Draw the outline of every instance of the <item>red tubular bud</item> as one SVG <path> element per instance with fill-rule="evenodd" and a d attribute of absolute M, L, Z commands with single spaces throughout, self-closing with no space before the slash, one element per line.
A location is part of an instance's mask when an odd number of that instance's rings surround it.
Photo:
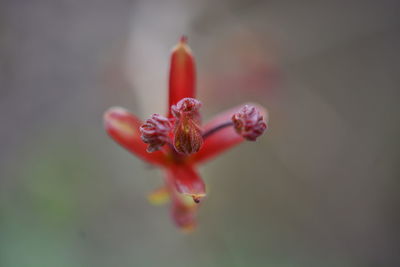
<path fill-rule="evenodd" d="M 170 74 L 169 79 L 169 107 L 177 104 L 177 102 L 186 97 L 195 97 L 195 82 L 196 78 L 195 69 L 195 64 L 193 56 L 190 48 L 187 43 L 187 37 L 182 36 L 178 44 L 173 48 L 171 58 Z M 172 117 L 171 111 L 170 109 L 168 117 Z"/>
<path fill-rule="evenodd" d="M 233 120 L 235 130 L 239 134 L 244 138 L 250 141 L 254 141 L 261 135 L 262 135 L 267 128 L 267 125 L 263 119 L 263 117 L 259 111 L 253 106 L 245 105 L 236 113 L 232 117 L 232 122 Z"/>
<path fill-rule="evenodd" d="M 147 120 L 140 128 L 141 138 L 143 142 L 148 144 L 147 152 L 151 153 L 161 149 L 161 148 L 165 143 L 169 142 L 169 134 L 172 128 L 169 119 L 166 118 L 158 114 L 153 114 L 151 118 Z"/>
<path fill-rule="evenodd" d="M 173 115 L 176 119 L 174 129 L 174 146 L 177 152 L 188 155 L 199 151 L 203 143 L 203 140 L 201 130 L 199 126 L 200 119 L 199 110 L 201 106 L 201 102 L 193 98 L 184 98 L 170 108 Z"/>

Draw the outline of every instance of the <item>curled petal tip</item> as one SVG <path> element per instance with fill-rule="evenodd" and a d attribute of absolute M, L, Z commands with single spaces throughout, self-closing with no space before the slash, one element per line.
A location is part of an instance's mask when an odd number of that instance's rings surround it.
<path fill-rule="evenodd" d="M 165 145 L 169 140 L 169 134 L 172 128 L 169 119 L 166 118 L 158 114 L 153 114 L 151 118 L 147 120 L 144 124 L 140 126 L 141 138 L 144 143 L 148 144 L 147 152 L 151 153 L 161 149 L 161 147 Z"/>
<path fill-rule="evenodd" d="M 267 128 L 267 125 L 263 118 L 262 114 L 260 112 L 255 106 L 245 105 L 237 112 L 232 116 L 232 122 L 233 120 L 235 130 L 239 134 L 244 138 L 250 141 L 254 141 L 261 135 L 262 135 Z"/>
<path fill-rule="evenodd" d="M 171 111 L 175 118 L 180 118 L 182 114 L 188 116 L 192 118 L 197 118 L 199 115 L 199 109 L 201 108 L 202 104 L 200 101 L 194 98 L 183 98 L 175 105 L 171 106 Z"/>

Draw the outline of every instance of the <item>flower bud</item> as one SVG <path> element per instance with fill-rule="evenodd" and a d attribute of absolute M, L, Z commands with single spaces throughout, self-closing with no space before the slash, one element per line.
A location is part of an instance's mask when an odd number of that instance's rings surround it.
<path fill-rule="evenodd" d="M 235 130 L 239 134 L 244 138 L 250 141 L 254 141 L 267 129 L 267 125 L 263 119 L 263 117 L 259 111 L 253 106 L 245 105 L 236 113 L 232 117 L 232 122 L 233 120 Z"/>
<path fill-rule="evenodd" d="M 186 97 L 194 97 L 196 91 L 195 87 L 196 80 L 195 65 L 195 61 L 190 48 L 187 43 L 187 38 L 183 35 L 178 44 L 172 50 L 169 81 L 169 107 L 176 105 L 179 100 Z M 170 119 L 172 116 L 172 112 L 170 109 L 168 116 Z"/>
<path fill-rule="evenodd" d="M 173 115 L 176 119 L 174 127 L 174 140 L 173 144 L 177 152 L 188 155 L 199 151 L 203 143 L 202 133 L 199 125 L 200 119 L 199 110 L 201 106 L 201 102 L 193 98 L 184 98 L 170 108 Z"/>
<path fill-rule="evenodd" d="M 147 120 L 140 128 L 141 138 L 143 142 L 148 144 L 147 152 L 151 153 L 161 149 L 162 146 L 169 141 L 169 134 L 172 128 L 169 119 L 166 118 L 158 114 L 153 114 L 151 118 Z"/>

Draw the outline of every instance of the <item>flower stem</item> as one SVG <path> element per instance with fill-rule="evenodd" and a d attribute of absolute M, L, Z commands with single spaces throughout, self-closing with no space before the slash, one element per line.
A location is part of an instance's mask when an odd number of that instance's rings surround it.
<path fill-rule="evenodd" d="M 224 128 L 228 127 L 233 126 L 233 122 L 232 121 L 228 121 L 228 122 L 223 123 L 203 133 L 202 137 L 204 138 L 202 139 L 205 139 L 211 135 Z"/>

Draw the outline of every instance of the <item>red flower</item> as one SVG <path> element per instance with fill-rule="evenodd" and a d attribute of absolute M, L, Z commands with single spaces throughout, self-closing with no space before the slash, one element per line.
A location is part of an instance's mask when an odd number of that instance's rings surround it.
<path fill-rule="evenodd" d="M 201 102 L 195 98 L 195 66 L 193 57 L 185 37 L 182 37 L 179 43 L 172 51 L 169 86 L 169 107 L 167 117 L 155 114 L 143 124 L 136 116 L 119 107 L 114 107 L 105 112 L 104 117 L 105 128 L 109 135 L 119 144 L 143 160 L 164 169 L 166 174 L 165 186 L 157 190 L 148 197 L 152 203 L 161 203 L 168 199 L 172 200 L 172 216 L 177 226 L 185 230 L 193 229 L 195 225 L 195 216 L 201 199 L 206 196 L 206 187 L 196 170 L 197 165 L 211 159 L 226 150 L 246 140 L 253 141 L 266 130 L 267 111 L 261 106 L 254 104 L 249 104 L 233 108 L 218 115 L 206 124 L 202 125 L 200 113 Z"/>

